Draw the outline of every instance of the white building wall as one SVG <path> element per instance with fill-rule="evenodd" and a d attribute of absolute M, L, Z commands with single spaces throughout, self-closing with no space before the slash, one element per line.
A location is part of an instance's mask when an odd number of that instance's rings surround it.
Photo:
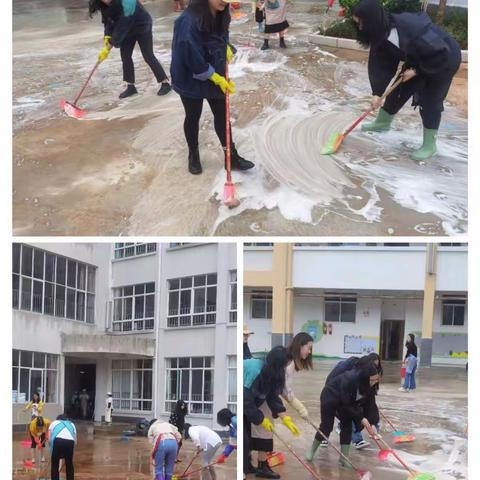
<path fill-rule="evenodd" d="M 437 255 L 437 282 L 436 289 L 440 292 L 468 292 L 468 256 L 466 247 L 447 248 L 443 247 L 439 247 Z"/>
<path fill-rule="evenodd" d="M 273 266 L 273 247 L 253 247 L 251 250 L 249 247 L 245 247 L 244 263 L 244 267 L 245 271 L 268 271 L 272 270 Z"/>

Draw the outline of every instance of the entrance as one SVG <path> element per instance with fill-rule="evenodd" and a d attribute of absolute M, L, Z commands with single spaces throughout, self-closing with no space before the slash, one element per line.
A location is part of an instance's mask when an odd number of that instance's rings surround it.
<path fill-rule="evenodd" d="M 382 360 L 391 361 L 395 361 L 402 360 L 403 348 L 403 343 L 405 323 L 403 320 L 383 320 L 381 324 L 381 332 L 380 336 L 381 340 L 380 349 L 380 353 Z"/>
<path fill-rule="evenodd" d="M 65 366 L 65 408 L 71 418 L 87 420 L 93 420 L 94 416 L 96 376 L 96 364 L 67 364 Z"/>

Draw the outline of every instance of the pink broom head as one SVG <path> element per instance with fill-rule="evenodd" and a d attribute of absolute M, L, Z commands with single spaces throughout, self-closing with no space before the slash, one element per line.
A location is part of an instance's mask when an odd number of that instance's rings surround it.
<path fill-rule="evenodd" d="M 373 480 L 373 476 L 372 472 L 368 471 L 359 471 L 358 473 L 361 475 L 360 480 Z"/>
<path fill-rule="evenodd" d="M 23 467 L 27 469 L 33 469 L 34 467 L 33 462 L 30 460 L 24 460 L 23 463 Z"/>
<path fill-rule="evenodd" d="M 389 455 L 393 454 L 392 453 L 391 450 L 380 450 L 377 455 L 378 459 L 385 461 L 388 460 Z"/>
<path fill-rule="evenodd" d="M 22 440 L 21 443 L 22 448 L 30 448 L 31 445 L 31 441 L 29 440 Z"/>
<path fill-rule="evenodd" d="M 65 112 L 70 117 L 79 119 L 84 117 L 86 115 L 86 111 L 67 101 L 62 99 L 60 102 L 60 106 Z"/>
<path fill-rule="evenodd" d="M 286 460 L 285 455 L 283 452 L 271 452 L 267 457 L 267 462 L 270 468 L 283 464 Z"/>
<path fill-rule="evenodd" d="M 227 207 L 231 209 L 239 206 L 240 202 L 236 197 L 234 184 L 230 181 L 230 182 L 227 181 L 224 186 L 223 199 L 224 203 Z"/>
<path fill-rule="evenodd" d="M 394 442 L 395 444 L 404 443 L 410 443 L 414 441 L 415 440 L 415 436 L 411 435 L 397 435 L 399 436 L 394 436 Z"/>

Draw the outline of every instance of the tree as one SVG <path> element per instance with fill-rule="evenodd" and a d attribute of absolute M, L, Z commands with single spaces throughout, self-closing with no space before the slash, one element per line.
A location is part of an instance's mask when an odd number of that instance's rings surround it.
<path fill-rule="evenodd" d="M 444 20 L 446 7 L 447 4 L 447 0 L 439 0 L 439 6 L 437 14 L 436 22 L 439 24 L 442 24 Z"/>

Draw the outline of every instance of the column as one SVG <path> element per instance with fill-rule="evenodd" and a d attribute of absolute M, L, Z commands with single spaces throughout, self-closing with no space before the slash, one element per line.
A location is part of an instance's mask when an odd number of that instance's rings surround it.
<path fill-rule="evenodd" d="M 423 307 L 422 330 L 422 337 L 420 345 L 420 365 L 423 367 L 431 367 L 432 361 L 433 331 L 434 309 L 435 304 L 437 255 L 437 244 L 427 244 L 425 274 L 424 299 Z"/>

